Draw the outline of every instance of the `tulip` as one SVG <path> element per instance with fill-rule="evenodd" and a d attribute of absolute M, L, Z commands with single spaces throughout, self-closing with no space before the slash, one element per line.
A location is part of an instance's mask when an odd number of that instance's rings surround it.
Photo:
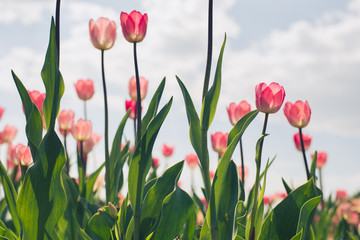
<path fill-rule="evenodd" d="M 211 141 L 213 150 L 218 153 L 222 155 L 225 151 L 227 146 L 227 143 L 228 133 L 216 132 L 216 133 L 211 135 Z"/>
<path fill-rule="evenodd" d="M 136 101 L 137 99 L 136 79 L 135 77 L 135 76 L 130 79 L 128 87 L 129 94 L 132 100 Z M 142 100 L 146 97 L 148 86 L 148 80 L 143 77 L 141 77 L 139 78 L 140 84 L 140 92 L 141 100 Z"/>
<path fill-rule="evenodd" d="M 249 171 L 247 166 L 244 166 L 244 183 L 246 180 L 248 175 L 248 171 Z M 241 179 L 242 173 L 242 166 L 238 166 L 239 179 L 240 177 Z"/>
<path fill-rule="evenodd" d="M 71 129 L 74 122 L 74 115 L 75 115 L 73 111 L 71 110 L 63 110 L 59 113 L 58 117 L 59 129 L 63 130 L 64 131 L 69 131 Z"/>
<path fill-rule="evenodd" d="M 152 167 L 156 169 L 157 167 L 158 169 L 159 163 L 159 159 L 154 157 L 152 159 Z"/>
<path fill-rule="evenodd" d="M 130 113 L 129 118 L 134 119 L 135 119 L 136 103 L 136 101 L 132 100 L 126 100 L 125 104 L 126 110 L 127 112 L 130 108 Z"/>
<path fill-rule="evenodd" d="M 274 83 L 272 83 L 268 85 L 266 83 L 262 83 L 258 84 L 255 88 L 256 96 L 256 107 L 260 112 L 267 113 L 276 113 L 280 108 L 283 102 L 285 97 L 285 93 L 284 88 L 277 83 L 272 82 Z"/>
<path fill-rule="evenodd" d="M 198 156 L 195 154 L 192 153 L 188 154 L 185 158 L 185 160 L 188 165 L 191 169 L 195 168 L 198 165 L 199 161 Z"/>
<path fill-rule="evenodd" d="M 46 94 L 44 93 L 40 93 L 39 91 L 35 90 L 32 91 L 28 90 L 29 95 L 34 104 L 36 105 L 39 110 L 42 116 L 43 114 L 43 103 L 46 96 Z"/>
<path fill-rule="evenodd" d="M 264 199 L 264 205 L 270 205 L 271 203 L 271 198 L 267 196 L 264 196 L 263 201 Z"/>
<path fill-rule="evenodd" d="M 214 171 L 210 170 L 209 172 L 210 180 L 214 180 L 213 179 L 215 175 Z"/>
<path fill-rule="evenodd" d="M 302 134 L 304 144 L 305 152 L 310 147 L 312 139 L 312 137 L 308 135 L 304 134 Z M 300 138 L 300 134 L 299 133 L 295 133 L 297 134 L 293 134 L 295 135 L 293 136 L 295 145 L 298 151 L 302 151 L 301 146 Z"/>
<path fill-rule="evenodd" d="M 91 99 L 94 94 L 94 84 L 92 80 L 90 79 L 79 79 L 74 85 L 79 98 L 82 100 L 86 101 L 90 99 Z"/>
<path fill-rule="evenodd" d="M 3 114 L 5 110 L 5 109 L 0 107 L 0 119 L 1 119 Z"/>
<path fill-rule="evenodd" d="M 302 128 L 307 126 L 309 122 L 311 114 L 311 110 L 307 101 L 305 101 L 305 103 L 301 101 L 297 101 L 293 104 L 290 102 L 286 102 L 284 108 L 284 113 L 286 117 L 291 125 L 298 128 Z"/>
<path fill-rule="evenodd" d="M 1 145 L 5 143 L 3 137 L 3 132 L 0 132 L 0 145 Z"/>
<path fill-rule="evenodd" d="M 90 153 L 95 145 L 97 145 L 97 143 L 101 140 L 101 136 L 95 133 L 92 133 L 90 138 L 87 140 L 83 142 L 83 153 L 86 154 Z"/>
<path fill-rule="evenodd" d="M 316 166 L 318 169 L 322 169 L 326 163 L 327 159 L 327 154 L 324 152 L 317 152 Z M 313 159 L 313 154 L 312 157 Z"/>
<path fill-rule="evenodd" d="M 31 154 L 30 147 L 26 146 L 22 144 L 18 144 L 16 147 L 15 152 L 16 150 L 16 155 L 18 160 L 22 166 L 30 166 L 32 163 L 33 165 L 33 159 Z"/>
<path fill-rule="evenodd" d="M 341 200 L 346 200 L 347 198 L 347 194 L 346 190 L 337 190 L 336 193 L 336 197 Z"/>
<path fill-rule="evenodd" d="M 89 23 L 89 28 L 90 38 L 92 43 L 94 47 L 100 50 L 107 50 L 113 47 L 114 43 L 116 39 L 116 24 L 115 22 L 108 19 L 109 18 L 100 17 L 95 22 L 92 18 Z"/>
<path fill-rule="evenodd" d="M 162 152 L 165 157 L 169 157 L 173 154 L 174 148 L 174 146 L 170 146 L 166 144 L 163 144 L 162 151 Z"/>
<path fill-rule="evenodd" d="M 245 101 L 241 101 L 237 106 L 235 103 L 230 103 L 230 104 L 227 108 L 229 119 L 232 125 L 234 125 L 245 115 L 251 111 L 251 107 L 249 103 Z"/>
<path fill-rule="evenodd" d="M 143 16 L 140 12 L 134 10 L 129 14 L 122 12 L 120 16 L 120 20 L 123 34 L 126 40 L 131 43 L 137 42 L 141 42 L 144 38 L 146 34 L 148 19 L 146 12 Z"/>
<path fill-rule="evenodd" d="M 7 143 L 12 142 L 13 140 L 16 136 L 18 130 L 17 129 L 17 128 L 12 126 L 6 125 L 3 131 L 2 136 L 4 142 Z"/>
<path fill-rule="evenodd" d="M 82 141 L 82 142 L 87 140 L 91 137 L 92 131 L 92 124 L 90 120 L 83 120 L 81 117 L 76 124 L 74 124 L 71 130 L 71 132 L 74 138 L 78 141 Z"/>

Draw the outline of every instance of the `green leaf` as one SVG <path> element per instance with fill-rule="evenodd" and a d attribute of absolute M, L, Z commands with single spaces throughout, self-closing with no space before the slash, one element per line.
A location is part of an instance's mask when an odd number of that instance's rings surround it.
<path fill-rule="evenodd" d="M 114 226 L 115 222 L 112 218 L 109 211 L 109 208 L 110 207 L 106 206 L 101 208 L 98 212 L 91 217 L 85 230 L 86 233 L 93 239 L 98 239 L 105 240 L 110 239 L 112 227 Z"/>
<path fill-rule="evenodd" d="M 318 196 L 311 199 L 304 203 L 304 205 L 302 206 L 300 211 L 298 224 L 297 229 L 297 233 L 301 231 L 303 231 L 303 235 L 306 236 L 307 236 L 308 232 L 308 229 L 313 219 L 314 214 L 316 209 L 318 205 L 321 200 L 322 196 Z"/>
<path fill-rule="evenodd" d="M 301 240 L 303 235 L 303 229 L 301 229 L 295 236 L 290 239 L 291 240 Z"/>
<path fill-rule="evenodd" d="M 14 240 L 14 238 L 11 232 L 11 230 L 9 230 L 5 224 L 0 220 L 0 236 L 3 240 L 4 239 Z"/>
<path fill-rule="evenodd" d="M 80 229 L 81 235 L 83 239 L 84 240 L 92 240 L 92 238 L 88 235 L 86 233 L 83 229 Z"/>
<path fill-rule="evenodd" d="M 1 183 L 2 183 L 5 196 L 5 199 L 10 212 L 15 229 L 17 234 L 20 234 L 20 220 L 17 211 L 16 204 L 17 194 L 14 187 L 12 182 L 8 176 L 5 168 L 1 162 L 0 160 L 0 167 Z"/>
<path fill-rule="evenodd" d="M 209 227 L 209 223 L 208 225 L 207 220 L 205 217 L 204 223 L 202 227 L 200 236 L 200 240 L 209 240 L 213 239 L 211 237 L 211 233 Z"/>
<path fill-rule="evenodd" d="M 205 96 L 204 101 L 202 106 L 201 117 L 201 128 L 204 129 L 208 130 L 214 118 L 220 93 L 221 85 L 221 71 L 223 55 L 224 50 L 226 41 L 226 35 L 225 35 L 222 47 L 220 52 L 216 69 L 214 81 L 212 86 L 209 90 Z"/>
<path fill-rule="evenodd" d="M 290 193 L 292 190 L 283 178 L 282 177 L 282 182 L 287 193 L 287 194 L 291 194 Z"/>
<path fill-rule="evenodd" d="M 193 217 L 193 213 L 195 210 L 195 206 L 190 196 L 180 188 L 176 188 L 176 190 L 170 194 L 165 198 L 163 203 L 161 217 L 160 222 L 158 228 L 154 232 L 151 238 L 153 240 L 173 239 L 181 234 L 184 226 L 190 217 Z"/>
<path fill-rule="evenodd" d="M 126 196 L 126 197 L 123 201 L 120 207 L 120 209 L 118 213 L 118 217 L 117 221 L 118 229 L 120 229 L 120 233 L 121 237 L 118 239 L 125 239 L 126 230 L 128 229 L 128 226 L 131 218 L 133 214 L 131 213 L 133 213 L 130 205 L 127 205 L 128 201 L 128 196 Z"/>
<path fill-rule="evenodd" d="M 311 164 L 310 173 L 310 179 L 312 176 L 315 181 L 316 181 L 317 177 L 316 179 L 316 165 L 317 155 L 317 151 L 315 151 Z"/>
<path fill-rule="evenodd" d="M 200 121 L 197 113 L 192 100 L 185 86 L 180 79 L 176 76 L 177 80 L 182 92 L 185 103 L 186 110 L 188 122 L 189 124 L 189 134 L 191 143 L 196 153 L 200 159 L 202 158 L 201 135 Z"/>
<path fill-rule="evenodd" d="M 44 64 L 41 73 L 42 78 L 45 86 L 46 92 L 46 96 L 43 105 L 43 113 L 47 129 L 54 129 L 55 125 L 56 118 L 59 111 L 60 105 L 60 100 L 64 92 L 64 83 L 60 72 L 58 68 L 57 57 L 58 55 L 56 46 L 55 33 L 55 25 L 53 17 L 51 23 L 51 24 L 49 45 L 47 51 Z"/>

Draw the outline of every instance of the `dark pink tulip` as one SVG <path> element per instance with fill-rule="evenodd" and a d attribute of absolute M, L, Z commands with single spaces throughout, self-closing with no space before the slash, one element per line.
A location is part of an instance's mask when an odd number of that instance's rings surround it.
<path fill-rule="evenodd" d="M 225 152 L 227 145 L 227 143 L 228 133 L 216 132 L 216 133 L 211 135 L 211 139 L 212 147 L 214 151 L 220 154 L 222 154 Z"/>
<path fill-rule="evenodd" d="M 1 119 L 3 114 L 5 110 L 5 109 L 0 107 L 0 119 Z"/>
<path fill-rule="evenodd" d="M 113 47 L 114 43 L 116 39 L 116 24 L 115 22 L 108 19 L 109 18 L 100 17 L 95 22 L 92 18 L 89 23 L 89 28 L 90 38 L 92 43 L 94 47 L 100 50 L 107 50 Z"/>
<path fill-rule="evenodd" d="M 85 101 L 91 99 L 94 94 L 94 84 L 92 80 L 90 79 L 79 79 L 74 85 L 79 98 Z"/>
<path fill-rule="evenodd" d="M 71 130 L 71 132 L 74 138 L 78 141 L 84 141 L 88 140 L 91 136 L 92 132 L 92 124 L 90 120 L 84 120 L 81 118 L 76 122 L 78 123 L 74 124 Z"/>
<path fill-rule="evenodd" d="M 17 129 L 17 128 L 12 126 L 6 125 L 2 133 L 2 137 L 4 142 L 7 143 L 12 142 L 13 140 L 16 136 L 18 130 Z"/>
<path fill-rule="evenodd" d="M 301 101 L 297 101 L 293 104 L 290 102 L 286 102 L 284 106 L 284 113 L 286 117 L 291 125 L 297 128 L 302 128 L 307 126 L 310 120 L 311 112 L 311 110 L 307 101 L 303 102 Z"/>
<path fill-rule="evenodd" d="M 126 100 L 125 103 L 126 110 L 127 112 L 130 108 L 130 113 L 129 118 L 134 119 L 135 119 L 136 107 L 136 101 L 132 100 Z"/>
<path fill-rule="evenodd" d="M 246 101 L 241 101 L 237 106 L 236 103 L 230 103 L 230 104 L 227 108 L 229 119 L 232 125 L 234 125 L 245 115 L 251 111 L 251 107 L 249 103 Z"/>
<path fill-rule="evenodd" d="M 131 99 L 135 101 L 137 100 L 137 95 L 136 82 L 136 78 L 134 77 L 132 77 L 129 82 L 128 89 L 129 94 Z M 142 100 L 146 97 L 147 93 L 148 85 L 148 80 L 143 77 L 141 77 L 139 78 L 140 84 L 140 90 L 141 100 Z"/>
<path fill-rule="evenodd" d="M 169 157 L 173 154 L 174 148 L 174 146 L 166 145 L 168 144 L 163 144 L 162 151 L 162 152 L 165 157 Z"/>
<path fill-rule="evenodd" d="M 316 167 L 319 169 L 323 168 L 326 163 L 327 159 L 327 154 L 324 152 L 317 152 Z M 311 157 L 313 158 L 313 154 Z"/>
<path fill-rule="evenodd" d="M 159 163 L 159 159 L 154 157 L 152 159 L 152 167 L 156 169 L 157 167 L 158 169 Z"/>
<path fill-rule="evenodd" d="M 199 160 L 197 155 L 192 153 L 188 154 L 185 158 L 186 163 L 187 163 L 190 168 L 194 168 L 199 164 Z"/>
<path fill-rule="evenodd" d="M 31 166 L 29 165 L 33 164 L 33 159 L 31 154 L 30 147 L 26 146 L 22 144 L 18 144 L 15 149 L 18 161 L 19 161 L 22 166 Z"/>
<path fill-rule="evenodd" d="M 135 10 L 128 14 L 124 12 L 121 12 L 120 19 L 123 34 L 126 40 L 131 43 L 137 42 L 141 42 L 144 38 L 146 34 L 148 21 L 148 17 L 146 13 L 142 15 L 141 13 Z"/>
<path fill-rule="evenodd" d="M 64 130 L 62 131 L 67 131 L 71 129 L 74 122 L 74 115 L 75 115 L 73 111 L 71 110 L 63 110 L 59 113 L 58 117 L 59 129 Z"/>
<path fill-rule="evenodd" d="M 304 144 L 305 152 L 310 147 L 312 139 L 312 137 L 308 135 L 304 134 L 302 134 Z M 297 150 L 302 151 L 301 146 L 300 135 L 299 133 L 295 133 L 293 137 L 294 139 L 295 147 L 296 145 Z"/>
<path fill-rule="evenodd" d="M 267 113 L 275 113 L 280 109 L 285 97 L 285 93 L 284 88 L 277 83 L 274 83 L 274 82 L 269 85 L 265 84 L 267 83 L 262 83 L 258 84 L 255 88 L 256 98 L 256 107 L 260 112 Z"/>

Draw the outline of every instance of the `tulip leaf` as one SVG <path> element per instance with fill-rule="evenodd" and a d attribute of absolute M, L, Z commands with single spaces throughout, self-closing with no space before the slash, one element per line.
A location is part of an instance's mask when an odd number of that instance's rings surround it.
<path fill-rule="evenodd" d="M 299 216 L 299 219 L 297 227 L 297 232 L 303 231 L 303 235 L 305 236 L 309 233 L 308 230 L 312 221 L 316 208 L 320 202 L 322 197 L 323 196 L 317 196 L 307 201 L 301 208 Z"/>
<path fill-rule="evenodd" d="M 58 55 L 56 46 L 55 33 L 55 25 L 53 17 L 51 23 L 49 46 L 46 55 L 44 64 L 41 73 L 42 78 L 45 86 L 46 92 L 46 96 L 43 105 L 43 113 L 47 129 L 55 127 L 56 118 L 60 108 L 60 101 L 65 89 L 63 80 L 60 72 L 58 68 Z"/>
<path fill-rule="evenodd" d="M 208 130 L 214 118 L 220 93 L 221 85 L 221 71 L 223 55 L 224 50 L 226 41 L 226 35 L 225 35 L 221 50 L 219 56 L 216 69 L 213 85 L 212 86 L 206 94 L 203 103 L 201 113 L 201 128 L 207 130 Z"/>
<path fill-rule="evenodd" d="M 6 203 L 9 209 L 15 229 L 17 234 L 20 234 L 20 222 L 16 207 L 16 204 L 17 194 L 15 190 L 14 186 L 12 182 L 8 176 L 6 172 L 6 170 L 2 163 L 0 161 L 0 169 L 1 183 L 2 183 L 5 196 Z"/>
<path fill-rule="evenodd" d="M 213 239 L 211 237 L 211 233 L 209 228 L 209 224 L 207 222 L 207 218 L 205 218 L 203 226 L 202 225 L 200 236 L 200 240 L 209 240 Z"/>
<path fill-rule="evenodd" d="M 180 79 L 176 76 L 177 80 L 182 92 L 185 103 L 188 122 L 189 126 L 189 130 L 190 140 L 193 147 L 195 151 L 199 158 L 200 159 L 202 158 L 201 135 L 200 121 L 197 113 L 192 100 L 185 86 Z"/>
<path fill-rule="evenodd" d="M 295 236 L 290 239 L 291 240 L 301 240 L 303 235 L 303 229 L 300 229 L 302 230 L 298 232 Z"/>
<path fill-rule="evenodd" d="M 84 230 L 80 228 L 80 232 L 83 240 L 92 240 L 92 238 L 88 235 L 87 234 Z"/>
<path fill-rule="evenodd" d="M 110 239 L 112 229 L 115 223 L 114 219 L 111 216 L 109 211 L 110 211 L 108 206 L 106 206 L 101 208 L 98 212 L 93 215 L 90 219 L 85 230 L 86 233 L 93 239 L 97 239 L 101 240 Z"/>
<path fill-rule="evenodd" d="M 310 177 L 314 177 L 313 178 L 315 181 L 315 183 L 317 179 L 316 174 L 316 167 L 317 155 L 317 151 L 315 151 L 311 164 L 310 171 Z"/>
<path fill-rule="evenodd" d="M 282 182 L 287 193 L 288 195 L 292 190 L 283 178 L 282 177 Z"/>
<path fill-rule="evenodd" d="M 3 239 L 11 240 L 15 240 L 13 235 L 10 229 L 8 229 L 8 228 L 0 219 L 0 238 Z M 20 238 L 15 238 L 18 239 Z"/>

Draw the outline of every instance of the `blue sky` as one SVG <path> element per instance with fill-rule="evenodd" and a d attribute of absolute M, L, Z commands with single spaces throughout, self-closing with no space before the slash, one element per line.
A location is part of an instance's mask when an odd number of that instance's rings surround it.
<path fill-rule="evenodd" d="M 357 149 L 360 144 L 360 117 L 358 93 L 360 70 L 360 0 L 327 0 L 309 1 L 264 0 L 248 1 L 223 0 L 214 2 L 214 67 L 225 31 L 228 37 L 223 64 L 223 83 L 217 113 L 209 132 L 229 131 L 231 127 L 226 112 L 226 106 L 231 102 L 246 100 L 254 107 L 254 87 L 261 82 L 278 82 L 285 87 L 286 95 L 285 101 L 308 100 L 313 113 L 309 126 L 304 129 L 304 133 L 314 136 L 310 151 L 327 151 L 328 163 L 324 169 L 324 185 L 327 194 L 341 188 L 353 193 L 360 189 L 359 160 Z M 206 53 L 206 1 L 194 0 L 92 1 L 74 1 L 62 0 L 61 39 L 61 69 L 67 89 L 62 101 L 62 109 L 74 109 L 77 118 L 82 117 L 82 103 L 77 98 L 73 84 L 80 78 L 94 79 L 96 94 L 90 102 L 89 117 L 94 122 L 94 131 L 101 134 L 103 130 L 103 103 L 100 66 L 100 52 L 91 45 L 88 33 L 89 18 L 107 17 L 115 21 L 118 27 L 117 40 L 113 48 L 105 53 L 105 63 L 110 105 L 110 127 L 112 136 L 125 111 L 125 99 L 129 99 L 127 92 L 127 84 L 134 71 L 132 64 L 132 46 L 122 37 L 119 20 L 120 12 L 136 9 L 149 14 L 148 34 L 138 49 L 140 74 L 149 79 L 149 95 L 144 102 L 145 110 L 152 94 L 163 77 L 168 77 L 162 103 L 174 95 L 174 104 L 160 133 L 154 151 L 154 156 L 159 157 L 163 166 L 165 160 L 161 156 L 161 144 L 167 143 L 176 147 L 175 153 L 168 166 L 183 159 L 192 150 L 188 136 L 188 129 L 183 98 L 174 76 L 176 74 L 183 80 L 199 111 Z M 0 123 L 0 129 L 9 123 L 21 128 L 25 122 L 21 109 L 21 103 L 10 75 L 10 69 L 14 70 L 28 88 L 43 90 L 40 74 L 47 45 L 50 19 L 54 12 L 55 1 L 35 0 L 3 0 L 0 12 L 0 32 L 2 37 L 0 47 L 0 102 L 6 111 Z M 267 193 L 282 191 L 281 176 L 296 187 L 305 181 L 305 171 L 300 153 L 295 150 L 291 137 L 297 130 L 290 126 L 281 110 L 269 118 L 268 133 L 264 146 L 264 159 L 277 157 L 268 177 Z M 260 135 L 263 116 L 259 115 L 243 136 L 246 165 L 250 168 L 249 183 L 255 177 L 254 153 L 256 141 Z M 89 166 L 99 166 L 103 160 L 103 141 L 101 141 L 89 161 Z M 185 189 L 189 189 L 189 169 L 185 167 L 181 180 Z M 126 138 L 133 140 L 132 121 L 126 127 Z M 15 142 L 25 142 L 24 129 L 20 129 Z M 215 171 L 216 155 L 210 148 L 211 166 Z M 201 186 L 200 172 L 195 170 L 197 187 Z M 239 164 L 239 156 L 237 148 L 234 154 L 234 161 Z"/>

